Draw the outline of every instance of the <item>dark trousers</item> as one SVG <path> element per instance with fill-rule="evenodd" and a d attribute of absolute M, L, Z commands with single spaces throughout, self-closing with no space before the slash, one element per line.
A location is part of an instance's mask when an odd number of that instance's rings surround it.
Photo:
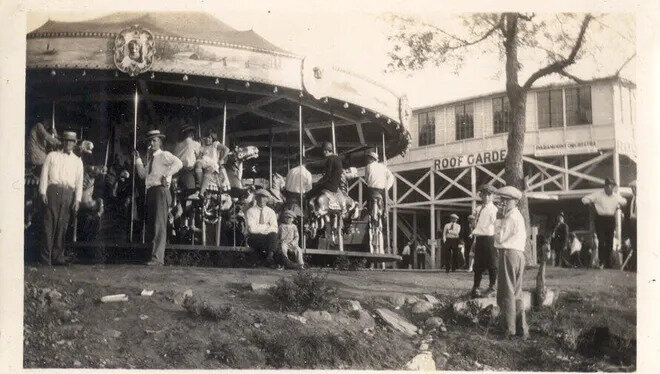
<path fill-rule="evenodd" d="M 566 262 L 564 256 L 565 252 L 565 248 L 566 248 L 563 241 L 552 241 L 551 243 L 551 247 L 553 251 L 555 254 L 554 266 L 566 266 Z"/>
<path fill-rule="evenodd" d="M 276 252 L 278 245 L 278 235 L 279 234 L 272 232 L 268 234 L 249 234 L 247 242 L 248 242 L 248 246 L 258 251 L 261 255 L 270 257 L 270 254 Z"/>
<path fill-rule="evenodd" d="M 69 227 L 70 219 L 74 197 L 74 191 L 72 188 L 58 185 L 48 185 L 46 194 L 48 202 L 45 207 L 44 218 L 44 245 L 41 252 L 41 262 L 47 264 L 51 265 L 53 261 L 59 261 L 64 255 L 64 243 L 66 234 Z"/>
<path fill-rule="evenodd" d="M 164 260 L 165 248 L 167 240 L 167 233 L 168 213 L 171 202 L 171 195 L 168 188 L 161 186 L 154 186 L 147 189 L 146 208 L 146 240 L 151 244 L 152 252 L 150 260 L 163 264 Z"/>
<path fill-rule="evenodd" d="M 417 268 L 420 269 L 424 269 L 426 268 L 426 264 L 425 257 L 426 259 L 425 253 L 418 253 L 416 254 L 417 258 Z"/>
<path fill-rule="evenodd" d="M 494 236 L 475 236 L 474 257 L 474 263 L 473 267 L 474 273 L 474 280 L 473 289 L 479 289 L 482 277 L 482 273 L 486 270 L 488 271 L 489 279 L 489 287 L 494 288 L 496 285 L 498 256 L 496 248 L 494 246 Z"/>
<path fill-rule="evenodd" d="M 612 268 L 612 263 L 611 259 L 612 253 L 613 239 L 615 228 L 615 220 L 614 216 L 596 216 L 594 221 L 595 225 L 595 230 L 599 241 L 598 252 L 599 260 L 600 264 L 607 268 Z"/>
<path fill-rule="evenodd" d="M 306 193 L 305 195 L 305 199 L 308 200 L 319 196 L 322 194 L 323 190 L 327 190 L 331 192 L 337 192 L 340 190 L 339 189 L 333 186 L 326 182 L 327 183 L 317 183 L 312 186 L 311 190 Z"/>
<path fill-rule="evenodd" d="M 461 256 L 459 246 L 458 247 L 459 239 L 457 238 L 447 238 L 443 246 L 445 255 L 443 263 L 447 271 L 454 271 L 461 266 Z"/>

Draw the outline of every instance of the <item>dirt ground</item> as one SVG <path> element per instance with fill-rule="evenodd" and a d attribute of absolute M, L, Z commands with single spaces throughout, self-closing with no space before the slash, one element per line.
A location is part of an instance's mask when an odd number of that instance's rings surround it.
<path fill-rule="evenodd" d="M 332 320 L 299 322 L 297 313 L 280 311 L 268 292 L 251 290 L 250 283 L 275 284 L 280 278 L 294 276 L 295 272 L 282 270 L 185 267 L 147 267 L 139 265 L 75 265 L 67 267 L 25 267 L 24 368 L 74 367 L 89 368 L 262 368 L 402 369 L 410 359 L 418 354 L 423 340 L 428 343 L 438 369 L 453 370 L 634 371 L 636 367 L 636 273 L 587 269 L 547 269 L 547 286 L 561 291 L 556 306 L 528 313 L 531 336 L 529 340 L 502 340 L 494 328 L 463 319 L 452 312 L 451 303 L 465 296 L 471 285 L 472 274 L 464 272 L 398 271 L 364 270 L 356 271 L 312 270 L 327 273 L 329 284 L 336 288 L 338 301 L 357 300 L 371 315 L 379 307 L 386 307 L 426 330 L 411 338 L 387 326 L 376 317 L 376 329 L 365 329 L 344 306 L 332 312 Z M 186 292 L 226 310 L 225 316 L 215 320 L 194 315 L 185 310 L 181 304 Z M 399 295 L 423 298 L 425 294 L 434 294 L 441 302 L 432 310 L 419 314 L 412 313 L 410 304 L 396 308 L 392 299 Z M 426 329 L 423 322 L 430 316 L 442 317 L 447 332 Z M 99 303 L 100 296 L 127 293 L 129 301 L 112 303 Z M 526 271 L 524 289 L 534 289 L 536 270 Z M 139 296 L 143 289 L 156 290 L 152 297 Z"/>

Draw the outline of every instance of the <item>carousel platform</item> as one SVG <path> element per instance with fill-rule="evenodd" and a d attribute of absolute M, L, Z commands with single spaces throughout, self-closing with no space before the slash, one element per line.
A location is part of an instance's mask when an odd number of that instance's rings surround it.
<path fill-rule="evenodd" d="M 305 248 L 305 255 L 328 257 L 335 257 L 344 256 L 354 258 L 363 258 L 375 262 L 394 262 L 403 259 L 399 255 L 383 253 L 374 253 L 358 251 L 344 251 L 310 248 Z M 178 244 L 167 244 L 166 250 L 201 251 L 227 252 L 242 253 L 252 253 L 252 248 L 241 246 L 226 246 L 204 245 Z M 149 248 L 149 244 L 137 243 L 118 243 L 96 242 L 76 242 L 69 245 L 75 249 L 104 247 L 107 250 L 130 250 L 132 249 L 145 250 Z"/>

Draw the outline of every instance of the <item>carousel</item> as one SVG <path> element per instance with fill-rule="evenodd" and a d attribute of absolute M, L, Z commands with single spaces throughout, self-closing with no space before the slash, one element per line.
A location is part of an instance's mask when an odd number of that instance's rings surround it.
<path fill-rule="evenodd" d="M 381 162 L 406 152 L 411 140 L 406 126 L 410 115 L 407 100 L 378 83 L 342 69 L 319 63 L 279 48 L 251 30 L 241 32 L 204 13 L 118 13 L 84 22 L 48 22 L 27 35 L 26 86 L 26 134 L 37 123 L 43 123 L 52 134 L 67 130 L 75 130 L 82 143 L 78 150 L 85 166 L 85 192 L 81 209 L 74 221 L 70 237 L 73 248 L 131 249 L 144 248 L 144 183 L 136 176 L 134 150 L 145 154 L 144 134 L 156 128 L 166 135 L 164 149 L 173 151 L 187 128 L 202 143 L 212 129 L 228 151 L 223 172 L 217 172 L 202 195 L 180 177 L 171 186 L 174 198 L 171 208 L 167 250 L 248 252 L 243 214 L 256 188 L 268 190 L 274 210 L 293 209 L 302 235 L 301 246 L 307 255 L 361 257 L 377 263 L 400 259 L 390 247 L 387 201 L 380 201 L 368 212 L 360 189 L 359 196 L 347 186 L 363 177 L 358 169 L 367 164 L 366 153 L 376 151 Z M 331 142 L 335 154 L 341 156 L 345 172 L 339 194 L 310 202 L 283 197 L 284 179 L 290 169 L 304 164 L 316 176 L 324 171 L 320 143 Z M 36 171 L 26 162 L 26 247 L 39 245 L 36 231 L 38 211 L 34 210 Z"/>

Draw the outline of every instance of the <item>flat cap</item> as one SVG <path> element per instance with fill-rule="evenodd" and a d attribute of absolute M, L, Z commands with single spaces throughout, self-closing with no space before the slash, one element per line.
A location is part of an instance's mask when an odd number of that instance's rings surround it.
<path fill-rule="evenodd" d="M 522 192 L 516 188 L 512 186 L 504 186 L 497 191 L 497 194 L 503 197 L 513 199 L 519 200 L 522 196 Z"/>

